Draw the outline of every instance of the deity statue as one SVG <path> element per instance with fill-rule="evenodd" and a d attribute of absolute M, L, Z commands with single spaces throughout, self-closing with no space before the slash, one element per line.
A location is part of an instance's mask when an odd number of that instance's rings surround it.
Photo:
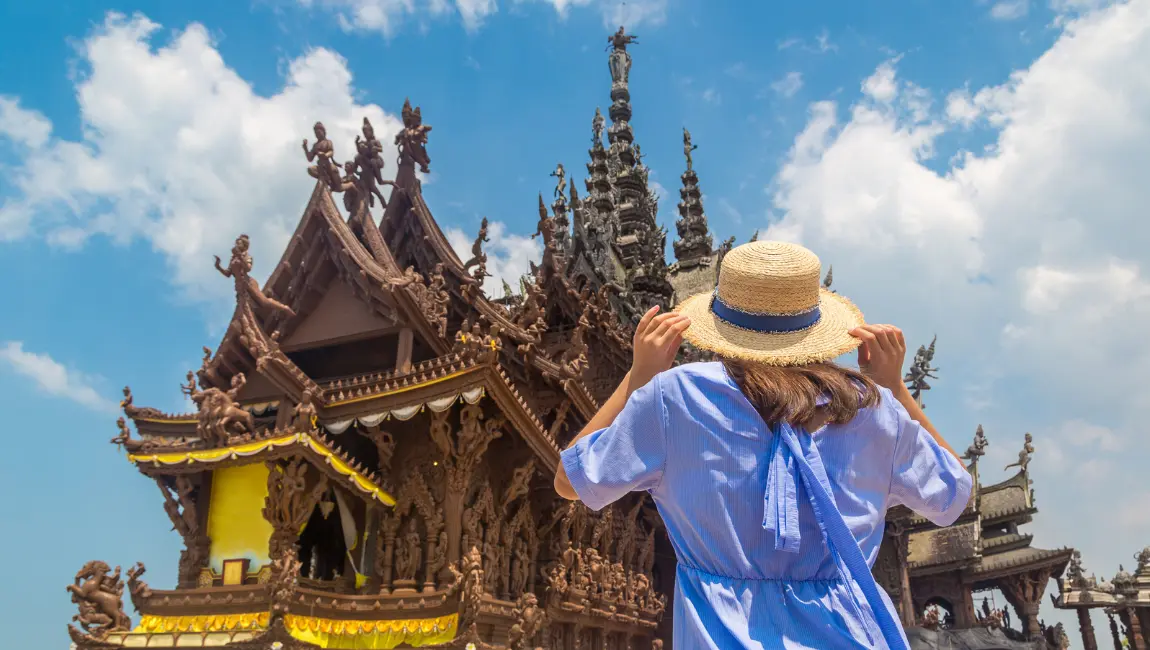
<path fill-rule="evenodd" d="M 585 306 L 570 340 L 561 357 L 560 362 L 564 369 L 574 377 L 580 377 L 588 362 L 588 352 L 587 335 L 591 327 L 589 316 L 589 310 L 594 307 L 588 302 Z"/>
<path fill-rule="evenodd" d="M 346 210 L 350 215 L 354 214 L 362 197 L 359 180 L 356 174 L 356 161 L 346 161 L 343 166 L 345 173 L 341 180 L 339 189 L 343 194 L 343 204 Z"/>
<path fill-rule="evenodd" d="M 554 191 L 555 197 L 564 198 L 564 194 L 566 190 L 566 174 L 563 166 L 560 162 L 555 170 L 549 176 L 557 178 L 556 187 Z"/>
<path fill-rule="evenodd" d="M 293 426 L 296 431 L 310 431 L 316 427 L 317 411 L 314 402 L 314 395 L 311 389 L 305 389 L 302 394 L 300 402 L 293 408 Z"/>
<path fill-rule="evenodd" d="M 1032 436 L 1029 432 L 1025 434 L 1023 449 L 1019 452 L 1018 461 L 1008 465 L 1003 469 L 1008 469 L 1012 467 L 1019 467 L 1021 471 L 1026 471 L 1032 454 L 1034 453 L 1035 449 L 1032 443 Z"/>
<path fill-rule="evenodd" d="M 831 288 L 833 283 L 833 266 L 829 266 L 822 284 L 822 288 L 833 293 L 838 293 Z M 751 240 L 753 241 L 757 240 L 758 232 L 756 229 L 755 238 Z"/>
<path fill-rule="evenodd" d="M 420 536 L 416 527 L 415 518 L 410 518 L 405 528 L 402 539 L 397 545 L 395 551 L 395 565 L 396 575 L 399 580 L 413 581 L 422 559 L 422 553 Z"/>
<path fill-rule="evenodd" d="M 526 590 L 529 576 L 531 559 L 529 550 L 526 542 L 521 538 L 515 542 L 511 567 L 510 592 L 513 594 L 523 594 Z"/>
<path fill-rule="evenodd" d="M 238 305 L 254 303 L 260 307 L 283 312 L 293 317 L 296 313 L 291 308 L 264 294 L 256 280 L 250 276 L 253 266 L 253 260 L 249 253 L 250 241 L 246 234 L 241 234 L 236 240 L 231 252 L 231 258 L 226 269 L 222 266 L 219 256 L 215 256 L 215 267 L 218 272 L 225 277 L 234 279 Z"/>
<path fill-rule="evenodd" d="M 136 453 L 156 446 L 156 442 L 149 440 L 138 440 L 132 438 L 130 428 L 127 426 L 125 418 L 119 417 L 116 422 L 119 430 L 119 434 L 109 442 L 121 447 L 130 454 Z"/>
<path fill-rule="evenodd" d="M 544 627 L 546 615 L 543 609 L 539 607 L 537 597 L 532 593 L 524 593 L 519 597 L 514 610 L 515 622 L 510 629 L 508 647 L 512 650 L 527 650 L 531 647 L 530 643 Z"/>
<path fill-rule="evenodd" d="M 241 435 L 254 433 L 255 429 L 254 418 L 251 412 L 241 407 L 238 402 L 238 394 L 246 383 L 245 373 L 237 373 L 232 377 L 230 389 L 226 391 L 213 387 L 202 390 L 197 390 L 194 375 L 190 370 L 187 374 L 187 382 L 182 388 L 183 393 L 197 406 L 198 412 L 197 435 L 210 446 L 226 446 L 232 435 Z"/>
<path fill-rule="evenodd" d="M 920 346 L 908 371 L 903 380 L 912 393 L 912 397 L 921 404 L 921 393 L 926 390 L 930 390 L 931 386 L 927 383 L 926 379 L 937 379 L 936 373 L 940 368 L 930 366 L 935 352 L 936 337 L 929 346 Z"/>
<path fill-rule="evenodd" d="M 326 129 L 321 122 L 316 122 L 313 128 L 316 139 L 315 144 L 309 149 L 306 137 L 302 146 L 308 163 L 315 162 L 308 170 L 309 175 L 325 183 L 333 191 L 338 191 L 342 184 L 342 180 L 339 173 L 339 165 L 334 159 L 334 149 L 331 141 L 327 138 Z"/>
<path fill-rule="evenodd" d="M 69 625 L 69 631 L 74 641 L 86 638 L 100 640 L 113 631 L 130 631 L 132 622 L 124 611 L 122 598 L 124 587 L 119 566 L 113 571 L 106 563 L 97 560 L 88 562 L 76 575 L 73 584 L 67 585 L 67 591 L 72 594 L 72 602 L 78 605 L 79 613 L 71 619 L 79 623 L 86 634 L 82 634 L 73 626 Z"/>
<path fill-rule="evenodd" d="M 472 250 L 472 257 L 464 265 L 464 270 L 474 269 L 471 276 L 475 283 L 482 283 L 485 277 L 490 277 L 486 270 L 487 255 L 482 248 L 483 244 L 489 242 L 488 235 L 487 237 L 489 224 L 487 217 L 483 217 L 481 221 L 481 225 L 476 238 L 473 243 Z"/>
<path fill-rule="evenodd" d="M 485 583 L 484 570 L 482 566 L 482 557 L 477 547 L 472 546 L 460 562 L 463 574 L 460 599 L 459 629 L 467 629 L 474 625 L 478 617 L 480 605 L 485 591 Z"/>
<path fill-rule="evenodd" d="M 426 145 L 428 140 L 427 133 L 433 129 L 430 125 L 423 125 L 419 106 L 413 109 L 409 100 L 405 100 L 401 115 L 404 127 L 396 136 L 395 143 L 399 148 L 401 156 L 407 156 L 420 166 L 420 172 L 429 173 L 429 164 L 430 160 L 426 150 Z"/>
<path fill-rule="evenodd" d="M 418 285 L 422 286 L 424 282 L 423 276 L 417 272 L 413 266 L 408 266 L 399 277 L 391 278 L 388 282 L 388 287 L 392 289 L 398 289 L 414 285 Z"/>
<path fill-rule="evenodd" d="M 684 153 L 686 158 L 687 168 L 686 166 L 687 171 L 692 171 L 693 167 L 692 152 L 698 148 L 698 146 L 692 144 L 691 135 L 689 131 L 684 126 L 683 133 Z"/>
<path fill-rule="evenodd" d="M 544 246 L 545 250 L 553 245 L 553 240 L 555 227 L 553 218 L 549 215 L 540 193 L 538 200 L 539 204 L 538 208 L 539 214 L 539 219 L 536 232 L 532 235 L 532 239 L 542 236 Z"/>
<path fill-rule="evenodd" d="M 599 108 L 597 107 L 595 111 L 595 115 L 593 119 L 593 144 L 601 144 L 602 140 L 602 135 L 604 130 L 605 120 L 601 113 Z"/>
<path fill-rule="evenodd" d="M 975 463 L 987 452 L 985 450 L 988 444 L 982 425 L 980 423 L 976 429 L 974 440 L 963 455 L 962 458 Z"/>
<path fill-rule="evenodd" d="M 436 575 L 446 564 L 446 558 L 448 542 L 448 536 L 446 531 L 441 531 L 438 536 L 434 550 L 434 554 L 429 558 L 428 567 L 428 575 Z"/>
<path fill-rule="evenodd" d="M 612 78 L 613 84 L 627 84 L 631 63 L 631 58 L 626 48 L 630 44 L 637 44 L 637 36 L 625 33 L 625 27 L 621 26 L 617 32 L 608 37 L 608 49 L 612 51 L 609 57 L 609 68 Z"/>
<path fill-rule="evenodd" d="M 1142 574 L 1148 569 L 1150 569 L 1150 546 L 1147 546 L 1137 553 L 1136 553 L 1134 557 L 1137 563 L 1137 573 Z"/>

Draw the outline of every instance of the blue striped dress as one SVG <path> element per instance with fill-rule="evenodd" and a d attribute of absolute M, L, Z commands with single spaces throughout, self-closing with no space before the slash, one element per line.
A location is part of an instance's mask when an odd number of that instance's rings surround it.
<path fill-rule="evenodd" d="M 809 649 L 907 648 L 906 638 L 888 595 L 876 586 L 869 570 L 879 551 L 887 508 L 901 503 L 940 526 L 954 522 L 969 500 L 973 482 L 965 468 L 912 419 L 887 389 L 881 389 L 881 404 L 862 411 L 846 425 L 829 425 L 810 434 L 782 425 L 770 430 L 720 363 L 695 363 L 671 369 L 633 393 L 613 425 L 585 437 L 561 454 L 565 471 L 581 502 L 597 511 L 635 490 L 648 490 L 661 513 L 678 560 L 674 606 L 674 646 L 676 650 L 759 648 Z"/>

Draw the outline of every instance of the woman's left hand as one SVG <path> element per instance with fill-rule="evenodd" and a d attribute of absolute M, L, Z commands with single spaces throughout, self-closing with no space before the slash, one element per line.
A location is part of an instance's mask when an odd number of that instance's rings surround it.
<path fill-rule="evenodd" d="M 656 375 L 670 368 L 678 352 L 684 333 L 690 325 L 690 319 L 684 315 L 674 312 L 659 313 L 659 306 L 654 306 L 644 315 L 637 327 L 633 341 L 633 361 L 630 373 L 631 390 L 635 390 L 649 382 Z"/>

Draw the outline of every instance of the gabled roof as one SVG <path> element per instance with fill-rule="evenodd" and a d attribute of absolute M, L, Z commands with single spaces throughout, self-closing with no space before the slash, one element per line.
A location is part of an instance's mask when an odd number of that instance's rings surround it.
<path fill-rule="evenodd" d="M 201 376 L 209 385 L 222 386 L 224 376 L 255 368 L 284 393 L 297 401 L 305 390 L 310 390 L 320 399 L 318 387 L 280 348 L 297 349 L 324 337 L 323 328 L 343 327 L 327 334 L 336 338 L 407 326 L 435 353 L 444 354 L 451 348 L 409 289 L 392 289 L 388 283 L 402 275 L 385 246 L 369 253 L 339 213 L 326 186 L 317 182 L 303 215 L 280 261 L 264 286 L 263 291 L 277 296 L 296 312 L 292 315 L 276 312 L 265 317 L 263 330 L 246 321 L 238 308 L 215 356 L 207 364 Z M 325 300 L 339 299 L 346 303 L 353 298 L 359 301 L 359 310 L 344 314 L 356 317 L 354 322 L 329 316 L 322 325 L 317 325 L 316 319 Z M 374 221 L 360 214 L 358 226 L 370 242 Z M 299 333 L 310 326 L 314 331 Z"/>
<path fill-rule="evenodd" d="M 306 303 L 307 276 L 319 266 L 321 257 L 325 255 L 335 264 L 341 278 L 351 281 L 351 287 L 360 298 L 385 318 L 396 318 L 398 322 L 414 329 L 419 336 L 441 355 L 450 350 L 450 343 L 440 337 L 434 326 L 409 291 L 391 291 L 387 284 L 403 274 L 386 246 L 372 246 L 370 252 L 351 229 L 353 224 L 363 235 L 365 241 L 382 244 L 370 213 L 364 207 L 353 217 L 351 226 L 341 216 L 328 189 L 323 183 L 317 182 L 304 214 L 281 260 L 265 285 L 265 290 L 270 288 L 294 301 L 302 301 L 295 317 L 280 317 L 268 323 L 281 331 L 281 339 L 289 338 L 292 332 L 315 307 L 316 298 Z"/>
<path fill-rule="evenodd" d="M 496 364 L 466 358 L 457 352 L 415 365 L 411 370 L 371 374 L 329 382 L 317 388 L 314 401 L 318 423 L 339 433 L 354 419 L 369 417 L 377 421 L 385 416 L 407 419 L 429 404 L 434 408 L 440 401 L 447 407 L 460 395 L 473 391 L 493 399 L 512 427 L 550 469 L 557 467 L 559 456 L 558 446 L 510 380 Z M 171 422 L 169 437 L 197 438 L 195 416 L 179 416 L 185 419 Z M 133 454 L 142 458 L 165 453 L 189 453 L 189 448 L 163 447 L 166 443 L 158 443 L 155 447 Z M 201 455 L 214 457 L 216 450 L 193 450 Z"/>

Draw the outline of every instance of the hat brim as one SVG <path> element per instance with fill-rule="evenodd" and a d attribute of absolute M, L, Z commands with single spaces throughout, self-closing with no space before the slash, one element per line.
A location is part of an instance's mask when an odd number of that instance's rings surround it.
<path fill-rule="evenodd" d="M 825 289 L 820 289 L 820 320 L 815 325 L 801 331 L 785 333 L 760 333 L 730 325 L 713 314 L 710 308 L 713 292 L 691 296 L 675 310 L 689 317 L 691 323 L 683 337 L 695 347 L 713 352 L 723 357 L 780 366 L 797 366 L 828 361 L 856 349 L 862 341 L 848 334 L 850 330 L 865 324 L 861 311 L 848 299 Z"/>

